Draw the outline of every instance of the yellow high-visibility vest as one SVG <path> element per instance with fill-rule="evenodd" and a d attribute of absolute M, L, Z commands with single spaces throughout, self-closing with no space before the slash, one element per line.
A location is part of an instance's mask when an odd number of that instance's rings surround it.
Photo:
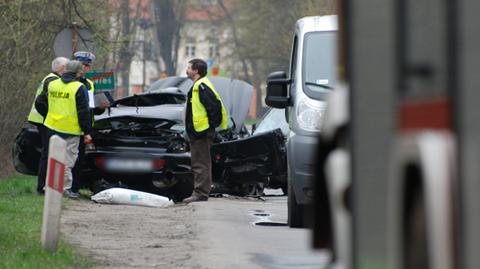
<path fill-rule="evenodd" d="M 49 78 L 52 77 L 59 78 L 59 76 L 58 75 L 54 73 L 51 73 L 46 76 L 43 79 L 37 88 L 35 95 L 34 101 L 31 108 L 30 112 L 28 116 L 28 121 L 36 123 L 43 124 L 44 119 L 42 115 L 36 110 L 35 106 L 35 102 L 36 98 L 40 95 L 43 89 L 45 81 Z"/>
<path fill-rule="evenodd" d="M 220 101 L 222 109 L 222 120 L 219 127 L 226 130 L 227 124 L 227 114 L 224 106 L 218 93 L 217 93 L 209 79 L 205 76 L 197 80 L 193 85 L 191 102 L 192 110 L 192 119 L 195 131 L 200 132 L 206 130 L 210 127 L 206 109 L 201 102 L 199 96 L 199 87 L 201 83 L 203 83 L 210 88 L 215 95 L 218 101 Z"/>
<path fill-rule="evenodd" d="M 89 84 L 90 87 L 89 88 L 90 91 L 94 92 L 94 84 L 92 80 L 88 79 L 86 79 Z"/>
<path fill-rule="evenodd" d="M 79 124 L 75 96 L 77 92 L 83 84 L 78 81 L 72 81 L 68 83 L 65 83 L 60 79 L 50 82 L 48 89 L 48 113 L 44 123 L 45 126 L 55 131 L 67 134 L 78 135 L 82 135 L 83 133 Z"/>
<path fill-rule="evenodd" d="M 89 89 L 87 89 L 91 92 L 91 96 L 94 96 L 94 84 L 92 80 L 88 79 L 85 80 L 87 81 L 89 85 Z M 93 113 L 92 114 L 92 128 L 94 125 L 95 121 Z M 94 102 L 93 99 L 92 101 Z"/>

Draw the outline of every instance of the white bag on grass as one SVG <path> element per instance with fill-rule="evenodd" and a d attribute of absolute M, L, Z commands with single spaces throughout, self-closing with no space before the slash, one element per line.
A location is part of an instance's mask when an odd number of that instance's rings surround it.
<path fill-rule="evenodd" d="M 165 207 L 173 205 L 174 203 L 166 197 L 149 193 L 133 190 L 122 188 L 111 188 L 100 192 L 92 196 L 90 199 L 98 203 L 111 204 L 119 204 L 134 205 L 154 207 Z"/>

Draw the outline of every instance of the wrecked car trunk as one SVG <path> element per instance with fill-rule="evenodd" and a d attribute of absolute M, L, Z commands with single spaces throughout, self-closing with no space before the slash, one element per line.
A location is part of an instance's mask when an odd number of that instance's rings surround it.
<path fill-rule="evenodd" d="M 13 164 L 17 172 L 24 174 L 31 175 L 37 175 L 41 149 L 41 138 L 38 130 L 36 126 L 27 122 L 16 137 L 12 149 L 12 158 Z"/>

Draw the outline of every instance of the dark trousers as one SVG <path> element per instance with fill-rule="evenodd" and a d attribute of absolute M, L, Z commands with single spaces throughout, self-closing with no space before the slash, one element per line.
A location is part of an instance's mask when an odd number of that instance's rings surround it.
<path fill-rule="evenodd" d="M 212 186 L 212 173 L 211 169 L 212 163 L 210 150 L 213 138 L 215 134 L 215 130 L 209 130 L 206 137 L 194 140 L 190 142 L 191 160 L 191 167 L 193 175 L 194 181 L 194 189 L 192 195 L 204 197 L 208 197 Z"/>
<path fill-rule="evenodd" d="M 85 151 L 84 136 L 80 136 L 80 141 L 78 149 L 79 150 L 78 157 L 72 170 L 72 176 L 73 178 L 71 190 L 74 192 L 78 192 L 80 188 L 80 183 L 82 176 L 81 171 L 82 173 L 82 165 L 85 153 Z"/>
<path fill-rule="evenodd" d="M 42 124 L 36 124 L 38 130 L 41 138 L 41 152 L 39 164 L 38 168 L 37 187 L 37 192 L 43 192 L 45 185 L 47 171 L 48 163 L 48 155 L 49 141 L 50 133 L 49 129 Z"/>

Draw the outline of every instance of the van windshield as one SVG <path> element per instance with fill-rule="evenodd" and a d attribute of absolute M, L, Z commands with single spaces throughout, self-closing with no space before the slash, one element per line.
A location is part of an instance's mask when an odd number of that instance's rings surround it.
<path fill-rule="evenodd" d="M 317 99 L 323 99 L 326 93 L 330 92 L 335 87 L 337 75 L 336 72 L 337 61 L 336 48 L 336 32 L 334 31 L 324 32 L 313 32 L 305 35 L 303 60 L 304 62 L 303 81 L 305 92 L 309 97 Z"/>

